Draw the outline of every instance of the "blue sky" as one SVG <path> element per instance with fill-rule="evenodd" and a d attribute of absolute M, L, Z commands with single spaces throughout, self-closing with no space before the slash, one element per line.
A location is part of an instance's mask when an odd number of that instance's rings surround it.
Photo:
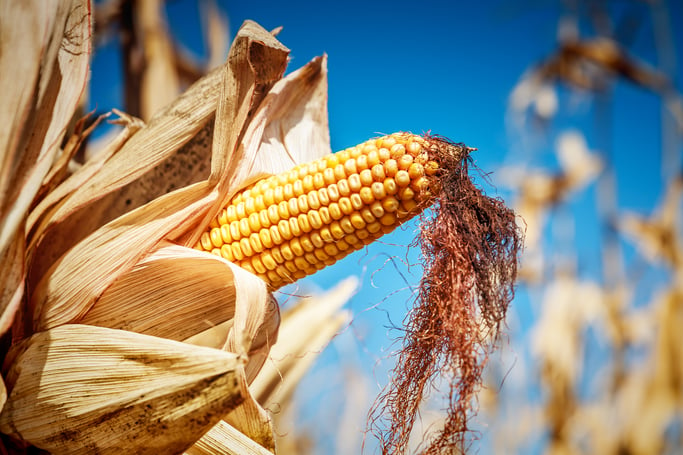
<path fill-rule="evenodd" d="M 255 20 L 267 29 L 284 26 L 278 37 L 291 51 L 290 72 L 325 52 L 329 58 L 329 121 L 333 150 L 339 150 L 380 134 L 404 130 L 420 133 L 430 131 L 480 149 L 473 155 L 478 166 L 491 175 L 496 188 L 486 187 L 488 193 L 510 199 L 506 189 L 498 184 L 496 171 L 507 164 L 554 167 L 553 138 L 535 144 L 535 151 L 519 150 L 520 143 L 511 135 L 506 115 L 509 94 L 526 70 L 556 49 L 557 27 L 562 1 L 346 1 L 342 2 L 302 1 L 223 1 L 216 2 L 228 16 L 233 35 L 245 19 Z M 388 352 L 397 347 L 390 342 L 400 334 L 386 328 L 389 324 L 400 325 L 410 301 L 410 288 L 420 280 L 419 268 L 406 269 L 401 260 L 418 261 L 417 251 L 405 248 L 412 241 L 414 223 L 302 282 L 302 289 L 328 288 L 350 273 L 361 276 L 362 288 L 349 304 L 355 320 L 324 355 L 319 370 L 343 361 L 351 345 L 357 350 L 355 361 L 380 384 L 386 381 L 386 371 L 392 367 Z M 560 92 L 560 114 L 551 129 L 578 128 L 586 133 L 589 149 L 601 148 L 604 136 L 611 142 L 614 163 L 618 172 L 619 206 L 646 214 L 652 210 L 663 188 L 663 176 L 671 175 L 672 169 L 662 170 L 660 132 L 661 114 L 657 96 L 624 82 L 614 87 L 613 132 L 595 131 L 591 103 Z M 595 188 L 589 188 L 570 203 L 570 209 L 580 217 L 576 227 L 581 272 L 590 277 L 599 270 L 599 230 L 592 207 Z M 200 56 L 204 52 L 198 3 L 186 0 L 170 1 L 167 10 L 172 34 L 184 46 Z M 120 83 L 105 76 L 117 72 L 117 60 L 106 50 L 94 59 L 92 100 L 101 110 L 120 106 Z M 647 24 L 632 36 L 630 48 L 653 65 L 657 63 L 651 27 Z M 529 304 L 522 296 L 510 311 L 531 325 Z M 672 17 L 683 18 L 683 6 L 678 1 L 669 1 Z M 678 61 L 676 87 L 683 87 L 681 65 Z M 683 44 L 683 28 L 677 27 L 675 41 Z M 405 289 L 387 298 L 387 289 Z"/>

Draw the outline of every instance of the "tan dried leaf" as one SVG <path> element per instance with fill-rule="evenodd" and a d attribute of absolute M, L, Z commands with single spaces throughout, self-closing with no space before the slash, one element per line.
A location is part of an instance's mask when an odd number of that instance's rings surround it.
<path fill-rule="evenodd" d="M 683 269 L 683 246 L 680 241 L 679 230 L 681 203 L 681 197 L 683 193 L 683 178 L 679 177 L 670 182 L 666 193 L 655 213 L 648 218 L 632 213 L 628 213 L 623 216 L 620 223 L 620 228 L 630 239 L 634 241 L 646 259 L 653 261 L 662 261 L 669 266 L 675 269 L 679 275 Z"/>
<path fill-rule="evenodd" d="M 25 224 L 27 213 L 59 151 L 60 142 L 86 86 L 91 45 L 91 25 L 90 6 L 87 1 L 74 0 L 61 2 L 20 2 L 2 1 L 0 19 L 0 90 L 3 94 L 3 100 L 0 104 L 0 221 L 0 257 L 2 261 L 3 291 L 0 295 L 0 333 L 4 333 L 12 322 L 23 292 L 24 264 L 24 246 Z"/>
<path fill-rule="evenodd" d="M 0 430 L 53 453 L 87 454 L 92 453 L 178 453 L 191 445 L 226 413 L 243 401 L 243 361 L 235 354 L 131 332 L 83 325 L 66 325 L 34 335 L 18 347 L 7 377 L 9 394 L 8 400 L 0 416 Z"/>
<path fill-rule="evenodd" d="M 0 118 L 0 217 L 3 221 L 0 231 L 0 250 L 4 249 L 24 219 L 31 203 L 59 150 L 60 141 L 83 93 L 87 79 L 91 46 L 91 19 L 89 2 L 80 0 L 65 2 L 3 2 L 3 13 L 0 19 L 0 90 L 4 94 Z M 26 33 L 27 29 L 44 33 Z"/>
<path fill-rule="evenodd" d="M 221 421 L 213 427 L 194 445 L 185 451 L 185 455 L 270 455 L 273 453 L 238 431 L 234 428 L 224 421 Z"/>
<path fill-rule="evenodd" d="M 252 94 L 257 86 L 272 84 L 272 78 L 278 76 L 272 71 L 273 58 L 280 59 L 284 66 L 286 55 L 279 46 L 272 57 L 264 40 L 275 40 L 255 23 L 246 23 L 235 41 L 224 76 L 228 83 L 221 86 L 222 96 L 230 100 L 234 108 L 217 112 L 217 133 L 214 137 L 224 137 L 222 131 L 230 131 L 231 139 L 221 147 L 213 146 L 212 168 L 214 177 L 157 198 L 137 209 L 120 216 L 97 230 L 65 253 L 40 279 L 32 296 L 30 310 L 33 314 L 34 330 L 40 330 L 77 320 L 85 315 L 95 301 L 118 276 L 131 268 L 164 239 L 175 239 L 197 223 L 229 186 L 227 179 L 236 185 L 233 172 L 227 167 L 216 168 L 214 162 L 226 163 L 230 160 L 249 112 L 254 107 Z M 196 107 L 208 101 L 194 93 L 191 100 L 184 96 L 179 99 L 188 115 L 179 119 L 179 111 L 160 116 L 158 122 L 170 122 L 174 127 L 165 130 L 166 138 L 157 130 L 155 137 L 148 134 L 159 124 L 153 119 L 148 127 L 141 130 L 89 182 L 74 193 L 71 198 L 78 199 L 79 194 L 92 204 L 94 198 L 83 193 L 84 188 L 96 194 L 105 193 L 120 186 L 121 181 L 131 181 L 144 173 L 145 166 L 130 155 L 143 146 L 154 152 L 143 155 L 149 163 L 169 155 L 181 145 L 180 137 L 191 138 L 192 124 L 188 119 L 195 119 L 194 125 L 200 126 Z M 72 204 L 81 217 L 87 216 L 87 206 Z M 214 104 L 207 102 L 210 106 L 203 109 L 207 117 L 211 112 Z"/>

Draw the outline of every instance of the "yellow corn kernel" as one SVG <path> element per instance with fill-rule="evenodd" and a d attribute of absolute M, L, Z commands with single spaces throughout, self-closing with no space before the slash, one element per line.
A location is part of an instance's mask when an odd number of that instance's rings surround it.
<path fill-rule="evenodd" d="M 375 221 L 376 219 L 369 208 L 365 207 L 360 212 L 360 214 L 363 219 L 366 223 L 371 223 Z"/>
<path fill-rule="evenodd" d="M 381 201 L 382 202 L 382 206 L 386 213 L 387 212 L 394 212 L 398 210 L 400 205 L 399 201 L 394 197 L 392 196 L 387 196 L 386 198 Z"/>
<path fill-rule="evenodd" d="M 399 187 L 406 187 L 411 184 L 410 183 L 410 177 L 409 173 L 405 170 L 399 170 L 396 174 L 394 178 L 394 179 L 396 183 Z"/>
<path fill-rule="evenodd" d="M 356 160 L 352 159 L 349 159 L 343 164 L 345 172 L 348 176 L 359 173 L 358 172 L 358 170 Z"/>
<path fill-rule="evenodd" d="M 249 261 L 242 261 L 239 263 L 240 267 L 241 267 L 246 270 L 253 274 L 257 273 L 256 272 Z"/>
<path fill-rule="evenodd" d="M 232 242 L 232 238 L 230 235 L 229 228 L 230 227 L 226 224 L 220 226 L 220 230 L 221 238 L 223 244 L 230 243 Z"/>
<path fill-rule="evenodd" d="M 317 210 L 321 206 L 320 202 L 318 198 L 318 192 L 316 191 L 310 191 L 312 192 L 308 193 L 307 198 L 308 206 L 310 210 Z"/>
<path fill-rule="evenodd" d="M 328 208 L 329 210 L 330 216 L 335 220 L 336 220 L 340 219 L 343 215 L 342 211 L 339 205 L 335 202 L 330 204 Z"/>
<path fill-rule="evenodd" d="M 353 213 L 354 209 L 349 198 L 347 197 L 343 197 L 341 198 L 340 198 L 338 203 L 341 210 L 344 215 L 348 215 L 352 213 Z"/>
<path fill-rule="evenodd" d="M 226 209 L 222 209 L 218 216 L 216 217 L 216 221 L 219 227 L 220 226 L 230 223 L 229 222 L 227 215 L 227 211 Z"/>
<path fill-rule="evenodd" d="M 398 159 L 398 168 L 402 170 L 408 170 L 413 162 L 415 160 L 414 159 L 413 155 L 407 153 L 403 155 Z"/>
<path fill-rule="evenodd" d="M 318 173 L 313 176 L 313 182 L 315 190 L 319 189 L 324 188 L 325 184 L 323 175 L 319 173 Z"/>
<path fill-rule="evenodd" d="M 357 229 L 361 229 L 365 227 L 366 223 L 363 218 L 359 213 L 353 213 L 349 218 L 352 225 Z"/>
<path fill-rule="evenodd" d="M 380 200 L 386 197 L 386 191 L 383 183 L 379 182 L 373 182 L 371 186 L 371 190 L 373 195 L 376 200 Z"/>
<path fill-rule="evenodd" d="M 322 247 L 325 243 L 320 233 L 321 232 L 315 231 L 311 233 L 310 238 L 311 242 L 313 243 L 314 247 L 318 248 Z"/>
<path fill-rule="evenodd" d="M 315 244 L 314 246 L 310 238 L 310 236 L 304 235 L 303 235 L 299 240 L 305 252 L 312 252 L 315 248 Z"/>
<path fill-rule="evenodd" d="M 356 158 L 356 166 L 357 170 L 363 172 L 361 171 L 368 169 L 369 166 L 367 156 L 365 155 L 361 155 Z"/>
<path fill-rule="evenodd" d="M 309 174 L 304 177 L 302 181 L 303 183 L 304 194 L 306 194 L 310 193 L 313 189 L 315 189 L 313 180 L 313 176 Z"/>
<path fill-rule="evenodd" d="M 337 179 L 335 176 L 335 171 L 331 168 L 326 168 L 323 172 L 323 178 L 326 185 L 330 185 L 331 184 L 336 183 Z"/>
<path fill-rule="evenodd" d="M 327 188 L 320 188 L 317 193 L 321 205 L 328 206 L 330 202 L 329 194 L 328 193 Z"/>
<path fill-rule="evenodd" d="M 231 236 L 234 242 L 240 239 L 241 237 L 239 226 L 239 221 L 234 221 L 230 223 L 229 230 Z"/>
<path fill-rule="evenodd" d="M 252 249 L 255 253 L 259 253 L 263 251 L 264 247 L 262 242 L 261 242 L 259 233 L 255 232 L 254 232 L 252 233 L 251 233 L 248 239 L 250 245 Z"/>
<path fill-rule="evenodd" d="M 295 237 L 290 240 L 289 245 L 292 250 L 296 256 L 301 256 L 306 253 L 305 252 L 298 238 L 296 237 Z"/>
<path fill-rule="evenodd" d="M 346 178 L 347 177 L 345 169 L 343 165 L 342 164 L 338 164 L 334 169 L 333 174 L 336 181 L 341 180 Z"/>
<path fill-rule="evenodd" d="M 327 187 L 327 191 L 330 201 L 335 202 L 339 199 L 340 195 L 339 189 L 338 188 L 336 184 L 332 184 Z"/>
<path fill-rule="evenodd" d="M 406 153 L 406 149 L 404 145 L 402 144 L 398 144 L 398 143 L 393 145 L 393 146 L 389 148 L 391 157 L 392 159 L 397 160 L 403 155 Z"/>
<path fill-rule="evenodd" d="M 364 170 L 360 172 L 359 176 L 362 186 L 369 186 L 373 183 L 374 179 L 372 175 L 372 171 L 368 169 L 364 169 Z"/>
<path fill-rule="evenodd" d="M 249 215 L 246 211 L 246 207 L 244 203 L 245 202 L 240 202 L 236 207 L 236 214 L 238 221 L 244 218 Z"/>
<path fill-rule="evenodd" d="M 260 274 L 264 274 L 266 271 L 266 269 L 260 257 L 261 256 L 253 256 L 251 259 L 251 264 L 253 268 L 256 272 Z"/>
<path fill-rule="evenodd" d="M 323 224 L 326 225 L 332 222 L 332 218 L 329 211 L 328 207 L 321 207 L 319 211 L 318 212 L 319 214 Z"/>
<path fill-rule="evenodd" d="M 239 243 L 233 242 L 231 245 L 231 250 L 233 258 L 238 261 L 243 260 L 244 256 L 240 248 L 240 247 Z"/>
<path fill-rule="evenodd" d="M 337 256 L 339 254 L 339 250 L 335 244 L 331 243 L 324 246 L 323 250 L 331 257 Z"/>
<path fill-rule="evenodd" d="M 371 169 L 371 173 L 374 180 L 375 181 L 383 182 L 386 177 L 385 167 L 381 164 L 375 164 Z"/>
<path fill-rule="evenodd" d="M 273 256 L 270 252 L 265 252 L 260 256 L 261 260 L 265 267 L 269 270 L 274 270 L 277 266 L 277 264 Z"/>
<path fill-rule="evenodd" d="M 360 211 L 364 206 L 362 199 L 358 193 L 354 193 L 349 196 L 349 197 L 353 210 L 358 211 Z"/>
<path fill-rule="evenodd" d="M 250 227 L 248 218 L 241 218 L 238 223 L 241 236 L 242 237 L 247 237 L 252 231 Z"/>
<path fill-rule="evenodd" d="M 209 234 L 211 244 L 216 248 L 220 248 L 222 245 L 222 240 L 220 232 L 220 228 L 212 228 Z"/>
<path fill-rule="evenodd" d="M 272 248 L 274 245 L 272 238 L 268 229 L 261 229 L 259 232 L 259 237 L 261 241 L 261 244 L 266 248 Z"/>
<path fill-rule="evenodd" d="M 311 231 L 313 227 L 311 225 L 308 218 L 307 214 L 303 213 L 302 213 L 298 215 L 297 220 L 299 226 L 301 230 L 305 233 L 307 233 Z"/>
<path fill-rule="evenodd" d="M 307 213 L 309 209 L 307 195 L 303 194 L 298 197 L 296 201 L 297 205 L 297 209 L 299 213 Z"/>
<path fill-rule="evenodd" d="M 259 218 L 259 214 L 258 212 L 254 212 L 249 215 L 248 221 L 249 229 L 250 227 L 250 232 L 257 232 L 260 230 L 261 226 Z"/>
<path fill-rule="evenodd" d="M 234 259 L 230 245 L 226 243 L 221 248 L 220 252 L 222 257 L 227 260 L 230 261 L 234 261 Z"/>

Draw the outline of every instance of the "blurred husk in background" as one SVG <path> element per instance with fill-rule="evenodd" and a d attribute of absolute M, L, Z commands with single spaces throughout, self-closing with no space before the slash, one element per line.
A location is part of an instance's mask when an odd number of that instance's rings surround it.
<path fill-rule="evenodd" d="M 521 453 L 532 450 L 552 454 L 679 454 L 682 447 L 683 379 L 681 272 L 681 150 L 683 127 L 683 105 L 679 87 L 674 86 L 677 50 L 672 31 L 675 21 L 669 10 L 670 2 L 658 1 L 612 9 L 613 3 L 579 2 L 565 5 L 558 19 L 558 48 L 541 62 L 530 66 L 509 97 L 509 121 L 513 146 L 521 149 L 509 160 L 524 163 L 501 171 L 515 198 L 514 206 L 525 222 L 527 236 L 519 283 L 531 300 L 533 325 L 528 335 L 513 343 L 514 370 L 504 370 L 513 360 L 490 362 L 487 392 L 481 397 L 490 434 L 488 442 L 495 453 Z M 661 158 L 662 202 L 652 213 L 635 214 L 624 210 L 618 189 L 623 180 L 617 162 L 622 151 L 615 147 L 615 137 L 623 133 L 616 126 L 614 105 L 628 85 L 659 98 L 661 109 L 661 151 L 656 140 L 638 145 L 638 166 L 649 171 Z M 657 67 L 630 51 L 635 41 L 642 38 L 656 46 Z M 533 167 L 552 142 L 558 169 L 548 171 Z M 577 227 L 597 236 L 599 247 L 586 254 Z M 585 216 L 595 217 L 599 224 L 586 228 Z M 579 209 L 575 202 L 588 194 L 593 197 Z M 575 128 L 586 120 L 594 125 L 586 131 Z M 589 267 L 596 262 L 600 264 L 596 272 Z"/>

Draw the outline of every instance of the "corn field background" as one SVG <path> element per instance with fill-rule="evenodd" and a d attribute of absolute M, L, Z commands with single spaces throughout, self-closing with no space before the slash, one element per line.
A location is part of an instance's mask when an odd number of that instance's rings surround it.
<path fill-rule="evenodd" d="M 346 2 L 332 6 L 322 2 L 148 0 L 95 1 L 94 53 L 84 111 L 100 114 L 116 109 L 146 121 L 201 76 L 224 62 L 232 38 L 245 20 L 255 20 L 291 50 L 287 74 L 326 53 L 329 76 L 329 127 L 333 151 L 394 131 L 432 132 L 479 149 L 471 156 L 481 173 L 474 178 L 491 195 L 502 197 L 517 213 L 526 235 L 515 300 L 508 311 L 506 330 L 486 368 L 469 453 L 621 454 L 674 454 L 683 451 L 683 248 L 680 223 L 683 170 L 683 3 L 676 0 L 446 2 Z M 378 453 L 377 442 L 369 426 L 369 411 L 393 369 L 403 323 L 422 273 L 418 248 L 411 247 L 418 225 L 415 220 L 340 262 L 275 293 L 284 312 L 303 296 L 339 301 L 344 310 L 331 342 L 308 345 L 298 357 L 316 360 L 292 392 L 288 381 L 265 408 L 273 413 L 278 453 Z M 419 447 L 420 435 L 440 422 L 443 405 L 436 391 L 422 406 L 412 449 Z M 119 130 L 102 122 L 81 152 L 87 155 Z M 286 358 L 287 351 L 274 351 L 270 356 Z M 295 334 L 280 332 L 281 340 Z"/>

